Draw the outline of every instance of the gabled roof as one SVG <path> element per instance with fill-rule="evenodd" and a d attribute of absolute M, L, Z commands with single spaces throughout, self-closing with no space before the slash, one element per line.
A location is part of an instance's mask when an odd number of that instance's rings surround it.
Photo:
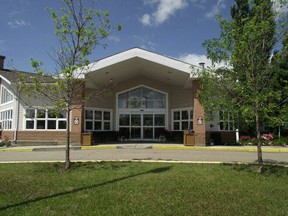
<path fill-rule="evenodd" d="M 27 83 L 31 82 L 31 78 L 33 77 L 37 77 L 43 83 L 51 83 L 55 82 L 54 78 L 51 76 L 46 76 L 44 75 L 42 76 L 35 73 L 26 72 L 13 70 L 3 69 L 1 70 L 0 71 L 0 78 L 4 80 L 9 84 L 15 83 L 19 81 L 19 77 L 22 76 L 22 80 L 23 78 Z"/>
<path fill-rule="evenodd" d="M 191 87 L 191 80 L 192 65 L 173 58 L 162 55 L 139 48 L 136 47 L 107 57 L 99 60 L 88 65 L 87 70 L 81 71 L 82 75 L 82 78 L 86 77 L 86 86 L 92 88 L 96 86 L 100 86 L 104 83 L 106 83 L 112 80 L 117 83 L 128 79 L 135 78 L 143 76 L 148 77 L 157 81 L 179 86 L 187 88 Z"/>
<path fill-rule="evenodd" d="M 136 47 L 125 51 L 115 54 L 99 60 L 90 64 L 89 67 L 89 72 L 92 72 L 99 69 L 115 64 L 134 58 L 139 58 L 143 59 L 175 69 L 181 71 L 188 73 L 192 72 L 191 71 L 191 64 L 169 57 L 149 51 L 145 50 L 141 48 Z"/>

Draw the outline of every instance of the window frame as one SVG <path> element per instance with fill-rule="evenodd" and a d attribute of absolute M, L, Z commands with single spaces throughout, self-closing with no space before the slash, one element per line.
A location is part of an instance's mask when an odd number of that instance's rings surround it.
<path fill-rule="evenodd" d="M 29 108 L 24 108 L 24 110 L 23 129 L 29 131 L 66 131 L 67 125 L 67 117 L 66 119 L 67 113 L 67 111 L 65 116 L 64 118 L 54 117 L 53 118 L 49 117 L 49 111 L 54 110 L 52 109 L 40 107 L 34 108 L 27 107 Z M 34 117 L 27 117 L 27 110 L 34 110 Z M 52 128 L 48 128 L 49 126 L 49 121 L 55 121 L 56 127 L 51 129 Z M 44 117 L 38 117 L 38 113 L 40 110 L 44 110 Z M 33 128 L 27 128 L 27 123 L 28 121 L 33 122 Z M 60 122 L 65 122 L 65 128 L 59 128 Z M 37 124 L 41 122 L 44 122 L 44 127 L 42 128 L 38 128 L 41 126 Z"/>
<path fill-rule="evenodd" d="M 185 129 L 183 129 L 183 122 L 188 122 L 188 127 L 187 129 L 189 130 L 193 129 L 193 114 L 194 116 L 193 108 L 191 107 L 187 108 L 183 108 L 171 109 L 171 127 L 172 131 L 182 131 L 187 130 Z M 187 111 L 188 113 L 188 117 L 187 119 L 183 119 L 182 117 L 182 113 L 184 112 Z M 176 112 L 179 112 L 179 119 L 176 119 L 175 121 L 174 117 Z M 179 129 L 175 129 L 174 127 L 174 123 L 179 123 Z M 190 129 L 190 125 L 191 123 L 191 127 Z"/>
<path fill-rule="evenodd" d="M 0 103 L 1 105 L 5 105 L 13 102 L 15 97 L 14 98 L 14 94 L 4 86 L 2 84 L 1 89 L 1 98 Z M 11 99 L 7 101 L 6 100 L 6 96 L 9 95 L 11 96 Z M 5 97 L 4 97 L 3 96 L 5 95 Z M 5 98 L 5 102 L 4 99 L 4 98 Z"/>
<path fill-rule="evenodd" d="M 84 111 L 84 130 L 87 131 L 112 131 L 113 114 L 113 110 L 111 109 L 93 108 L 86 107 Z M 88 119 L 86 119 L 86 111 L 91 111 L 92 113 L 92 117 Z M 96 112 L 101 112 L 101 120 L 100 118 L 96 118 Z M 101 123 L 101 129 L 94 129 L 97 127 L 96 124 L 97 123 Z M 105 119 L 105 113 L 109 113 L 110 115 L 109 119 Z M 105 123 L 108 124 L 109 122 L 110 127 L 109 129 L 105 129 Z M 87 128 L 87 122 L 90 122 L 91 124 L 91 128 L 93 129 Z"/>
<path fill-rule="evenodd" d="M 218 130 L 221 131 L 234 131 L 235 129 L 235 122 L 234 117 L 231 115 L 232 114 L 224 110 L 220 110 L 218 113 Z M 223 127 L 225 128 L 221 128 L 221 125 L 225 126 Z M 222 112 L 222 115 L 219 113 Z M 222 120 L 221 117 L 221 116 L 223 116 Z"/>
<path fill-rule="evenodd" d="M 4 130 L 13 130 L 13 108 L 11 108 L 4 110 L 0 111 L 0 117 L 1 129 Z M 8 126 L 8 127 L 5 126 L 9 125 Z M 4 119 L 3 117 L 4 114 Z"/>

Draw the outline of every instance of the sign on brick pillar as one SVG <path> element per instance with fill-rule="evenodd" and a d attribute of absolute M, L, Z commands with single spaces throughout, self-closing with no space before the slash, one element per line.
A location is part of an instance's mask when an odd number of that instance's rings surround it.
<path fill-rule="evenodd" d="M 76 106 L 78 105 L 74 105 L 71 114 L 71 143 L 80 144 L 81 144 L 81 139 L 83 128 L 84 123 L 83 122 L 84 118 L 83 117 L 83 107 L 82 105 Z"/>
<path fill-rule="evenodd" d="M 194 80 L 193 83 L 193 99 L 194 103 L 193 110 L 193 126 L 195 134 L 195 145 L 205 145 L 206 141 L 205 132 L 206 134 L 205 117 L 204 109 L 197 97 L 197 92 L 200 88 L 199 82 Z"/>

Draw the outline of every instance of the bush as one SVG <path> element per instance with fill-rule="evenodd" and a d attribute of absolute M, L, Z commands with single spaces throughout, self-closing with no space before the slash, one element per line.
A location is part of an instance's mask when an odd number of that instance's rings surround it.
<path fill-rule="evenodd" d="M 4 141 L 3 139 L 0 143 L 0 147 L 7 146 L 5 147 L 10 147 L 11 145 L 11 141 L 10 141 L 8 136 L 4 136 Z"/>
<path fill-rule="evenodd" d="M 284 146 L 288 145 L 288 137 L 282 137 L 278 138 L 272 141 L 272 145 L 275 146 Z"/>

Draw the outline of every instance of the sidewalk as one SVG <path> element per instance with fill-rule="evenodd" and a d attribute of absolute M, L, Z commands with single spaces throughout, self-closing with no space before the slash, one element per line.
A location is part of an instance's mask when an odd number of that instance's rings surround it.
<path fill-rule="evenodd" d="M 178 150 L 190 150 L 195 151 L 199 150 L 214 151 L 236 151 L 253 152 L 257 152 L 257 146 L 184 146 L 183 144 L 151 143 L 128 143 L 130 144 L 124 143 L 117 143 L 115 144 L 104 144 L 88 146 L 71 146 L 70 149 L 71 151 L 82 150 L 110 149 L 145 149 Z M 66 149 L 65 145 L 60 145 L 54 146 L 56 145 L 50 146 L 45 145 L 41 146 L 22 146 L 4 147 L 0 147 L 0 152 L 22 152 L 43 151 L 63 151 Z M 263 146 L 262 151 L 267 153 L 271 152 L 272 153 L 280 152 L 281 153 L 288 153 L 288 147 L 277 147 Z"/>

